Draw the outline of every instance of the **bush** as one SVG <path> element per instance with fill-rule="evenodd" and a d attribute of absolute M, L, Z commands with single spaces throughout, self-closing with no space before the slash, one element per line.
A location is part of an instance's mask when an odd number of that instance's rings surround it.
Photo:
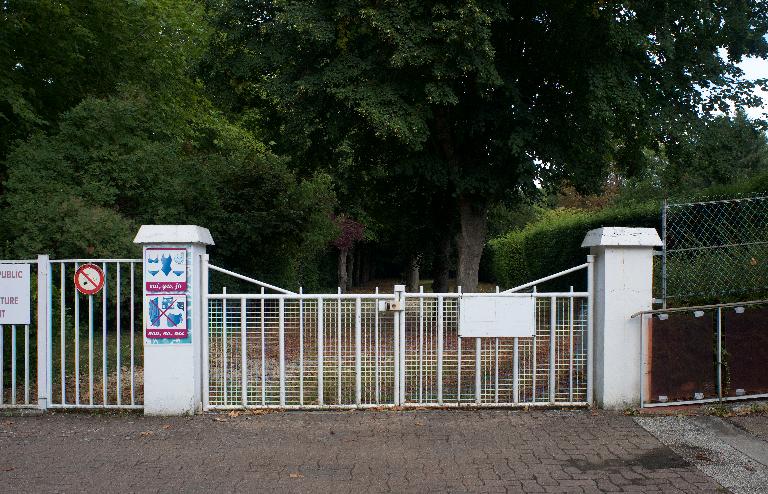
<path fill-rule="evenodd" d="M 660 229 L 660 213 L 658 201 L 651 201 L 643 203 L 605 209 L 597 212 L 568 209 L 555 209 L 543 213 L 540 219 L 520 230 L 511 231 L 505 235 L 491 240 L 488 247 L 492 272 L 500 286 L 507 288 L 513 287 L 583 263 L 588 253 L 581 245 L 585 235 L 589 230 L 606 226 L 649 227 Z M 581 273 L 576 273 L 541 286 L 551 289 L 567 290 L 571 284 L 577 290 L 586 289 L 586 277 Z"/>

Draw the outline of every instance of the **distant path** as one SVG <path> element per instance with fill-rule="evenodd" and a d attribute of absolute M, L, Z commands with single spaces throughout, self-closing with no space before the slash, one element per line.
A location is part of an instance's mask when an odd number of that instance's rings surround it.
<path fill-rule="evenodd" d="M 0 417 L 0 490 L 7 492 L 315 492 L 419 492 L 717 492 L 723 489 L 639 426 L 632 418 L 616 413 L 581 411 L 431 411 L 289 412 L 254 415 L 209 415 L 186 418 L 146 418 L 140 415 L 49 414 L 29 417 Z"/>

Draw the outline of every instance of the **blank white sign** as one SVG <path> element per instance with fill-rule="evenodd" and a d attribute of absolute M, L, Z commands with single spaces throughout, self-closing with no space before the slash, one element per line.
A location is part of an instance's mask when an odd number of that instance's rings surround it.
<path fill-rule="evenodd" d="M 459 301 L 459 327 L 458 331 L 460 337 L 533 337 L 535 332 L 535 299 L 531 296 L 483 295 L 463 294 Z"/>
<path fill-rule="evenodd" d="M 30 324 L 30 264 L 0 264 L 0 325 L 12 324 L 25 325 Z"/>

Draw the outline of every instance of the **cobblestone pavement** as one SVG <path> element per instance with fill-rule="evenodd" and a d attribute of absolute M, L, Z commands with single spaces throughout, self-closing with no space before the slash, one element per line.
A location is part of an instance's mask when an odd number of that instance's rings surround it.
<path fill-rule="evenodd" d="M 299 412 L 202 416 L 183 418 L 151 418 L 135 415 L 50 414 L 26 417 L 0 417 L 0 489 L 4 492 L 132 492 L 236 492 L 540 492 L 723 492 L 722 488 L 661 443 L 629 417 L 614 413 L 585 411 L 441 411 Z"/>

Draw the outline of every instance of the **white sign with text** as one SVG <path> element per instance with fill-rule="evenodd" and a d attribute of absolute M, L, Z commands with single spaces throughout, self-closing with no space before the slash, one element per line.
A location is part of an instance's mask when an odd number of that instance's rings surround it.
<path fill-rule="evenodd" d="M 30 324 L 30 264 L 0 264 L 0 325 L 26 325 Z"/>

